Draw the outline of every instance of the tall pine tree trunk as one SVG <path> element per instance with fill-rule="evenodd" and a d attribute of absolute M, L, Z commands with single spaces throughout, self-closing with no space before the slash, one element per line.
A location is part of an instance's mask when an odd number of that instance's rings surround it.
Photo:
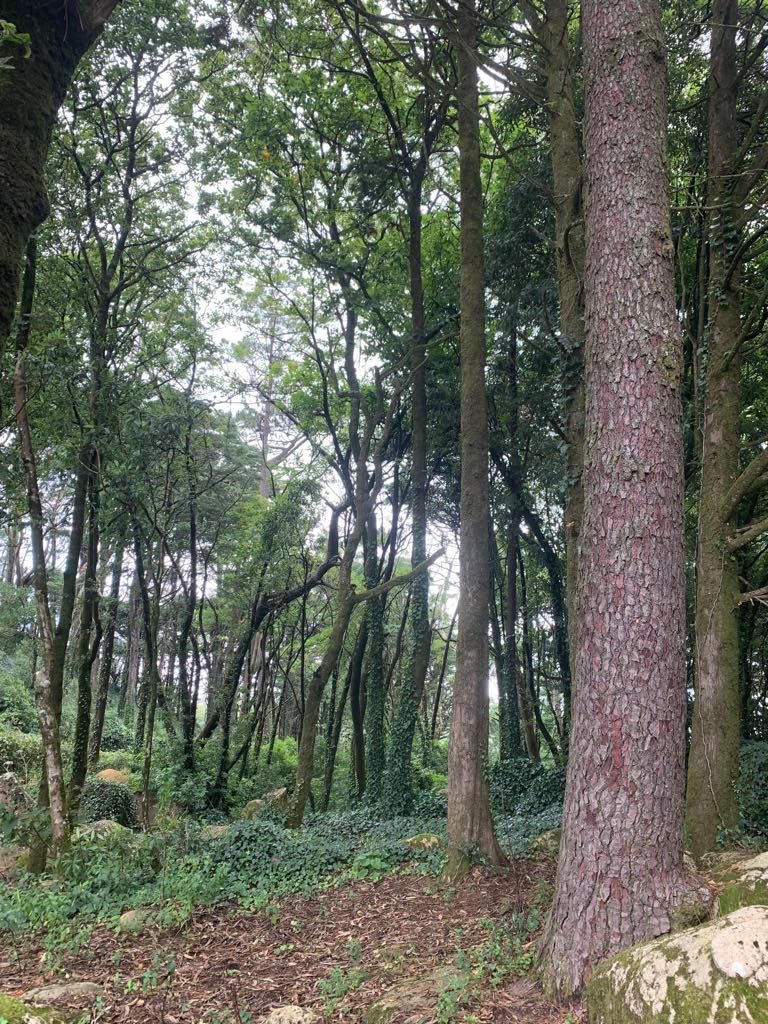
<path fill-rule="evenodd" d="M 489 495 L 489 449 L 487 399 L 485 387 L 485 320 L 482 186 L 480 174 L 479 110 L 476 45 L 476 12 L 473 0 L 460 3 L 457 16 L 457 90 L 461 207 L 461 282 L 460 286 L 461 422 L 460 569 L 459 622 L 448 773 L 448 847 L 443 877 L 454 880 L 468 869 L 468 850 L 473 849 L 496 864 L 504 861 L 493 830 L 484 764 L 487 755 L 489 722 L 488 703 L 489 542 L 488 529 Z"/>
<path fill-rule="evenodd" d="M 673 255 L 667 198 L 665 49 L 658 0 L 585 1 L 582 8 L 585 59 L 586 387 L 586 437 L 573 729 L 555 899 L 541 945 L 545 975 L 552 989 L 564 997 L 580 991 L 599 958 L 669 930 L 672 911 L 690 892 L 682 867 L 685 700 L 685 623 L 681 382 L 682 352 L 675 307 Z"/>
<path fill-rule="evenodd" d="M 731 267 L 737 240 L 733 200 L 732 163 L 737 145 L 737 0 L 715 0 L 712 13 L 709 86 L 709 163 L 708 174 L 709 238 L 709 315 L 701 465 L 701 488 L 696 573 L 695 695 L 689 760 L 686 818 L 689 846 L 695 858 L 715 848 L 719 827 L 734 828 L 739 818 L 734 785 L 738 769 L 739 723 L 739 641 L 737 606 L 740 589 L 736 556 L 728 547 L 729 512 L 727 495 L 739 472 L 740 442 L 740 342 L 741 328 L 738 266 Z"/>

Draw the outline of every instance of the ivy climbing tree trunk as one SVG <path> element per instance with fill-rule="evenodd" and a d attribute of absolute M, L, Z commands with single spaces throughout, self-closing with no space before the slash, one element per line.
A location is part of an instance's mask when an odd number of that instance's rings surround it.
<path fill-rule="evenodd" d="M 708 130 L 709 307 L 706 381 L 702 435 L 701 480 L 696 576 L 695 692 L 688 771 L 686 824 L 690 851 L 697 858 L 715 848 L 719 827 L 734 828 L 739 820 L 734 782 L 738 771 L 739 721 L 739 643 L 737 609 L 740 587 L 735 553 L 728 548 L 729 521 L 735 510 L 728 507 L 729 492 L 739 472 L 740 424 L 741 327 L 738 260 L 733 261 L 738 242 L 732 173 L 737 144 L 737 44 L 738 0 L 714 0 L 710 50 Z"/>
<path fill-rule="evenodd" d="M 45 169 L 53 125 L 79 60 L 97 37 L 116 5 L 117 0 L 63 0 L 53 3 L 48 0 L 0 0 L 0 18 L 14 24 L 18 32 L 28 34 L 30 41 L 29 57 L 18 46 L 12 56 L 12 66 L 0 74 L 0 357 L 8 341 L 19 291 L 22 259 L 29 236 L 48 214 L 48 203 L 45 185 Z"/>
<path fill-rule="evenodd" d="M 673 256 L 667 197 L 665 47 L 658 0 L 584 1 L 582 9 L 585 63 L 586 387 L 586 439 L 573 729 L 555 899 L 541 944 L 544 973 L 551 988 L 565 998 L 582 989 L 597 959 L 669 930 L 674 909 L 694 894 L 682 864 L 685 715 L 685 604 L 683 551 L 682 348 L 675 306 Z"/>
<path fill-rule="evenodd" d="M 473 849 L 493 863 L 502 863 L 504 859 L 495 837 L 484 770 L 487 755 L 489 722 L 488 701 L 489 546 L 488 525 L 489 501 L 489 446 L 487 400 L 485 385 L 485 318 L 482 191 L 480 170 L 479 107 L 476 44 L 476 10 L 473 0 L 462 0 L 457 11 L 457 96 L 460 169 L 461 271 L 460 288 L 461 423 L 460 582 L 456 668 L 448 772 L 448 848 L 443 873 L 448 880 L 460 877 L 469 867 L 469 852 Z"/>

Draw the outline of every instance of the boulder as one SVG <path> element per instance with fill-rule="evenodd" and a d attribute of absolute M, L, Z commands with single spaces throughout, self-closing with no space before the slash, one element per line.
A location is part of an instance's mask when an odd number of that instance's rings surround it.
<path fill-rule="evenodd" d="M 105 991 L 102 986 L 92 982 L 72 982 L 45 986 L 27 991 L 22 998 L 23 1002 L 36 1006 L 60 1008 L 88 1009 L 97 998 L 103 998 Z"/>
<path fill-rule="evenodd" d="M 60 1012 L 48 1009 L 33 1009 L 20 1000 L 0 993 L 0 1020 L 5 1020 L 9 1024 L 69 1024 L 74 1019 L 71 1013 L 64 1014 Z"/>
<path fill-rule="evenodd" d="M 128 783 L 130 778 L 129 774 L 123 771 L 116 769 L 107 768 L 98 772 L 95 777 L 111 784 L 124 785 Z"/>
<path fill-rule="evenodd" d="M 270 792 L 264 795 L 263 799 L 267 805 L 275 808 L 280 811 L 286 812 L 289 806 L 290 798 L 287 787 L 281 787 Z"/>
<path fill-rule="evenodd" d="M 0 804 L 10 807 L 16 814 L 31 810 L 34 806 L 32 800 L 26 792 L 17 776 L 11 771 L 0 775 Z"/>
<path fill-rule="evenodd" d="M 422 833 L 404 839 L 403 843 L 413 849 L 439 849 L 442 845 L 442 840 L 438 835 L 429 833 Z"/>
<path fill-rule="evenodd" d="M 718 900 L 720 914 L 725 915 L 741 907 L 757 905 L 768 906 L 768 851 L 757 856 L 728 864 L 715 873 L 715 879 L 723 887 Z"/>
<path fill-rule="evenodd" d="M 152 924 L 152 914 L 146 910 L 138 909 L 124 911 L 119 917 L 118 924 L 120 931 L 130 933 L 137 933 Z"/>
<path fill-rule="evenodd" d="M 255 799 L 248 802 L 243 808 L 241 812 L 241 818 L 244 820 L 250 820 L 258 816 L 264 809 L 267 805 L 265 799 Z"/>
<path fill-rule="evenodd" d="M 321 1018 L 313 1011 L 307 1008 L 294 1005 L 289 1005 L 273 1009 L 266 1017 L 262 1018 L 261 1024 L 316 1024 Z"/>
<path fill-rule="evenodd" d="M 466 991 L 471 979 L 467 974 L 461 973 L 442 967 L 417 977 L 408 977 L 384 993 L 363 1015 L 363 1024 L 388 1024 L 395 1021 L 410 1024 L 432 1024 L 438 1017 L 438 1008 L 442 996 L 447 993 L 452 993 L 455 997 L 456 1001 L 460 1003 L 462 993 Z"/>
<path fill-rule="evenodd" d="M 73 840 L 83 839 L 90 840 L 113 840 L 133 836 L 133 832 L 129 829 L 110 819 L 103 819 L 78 826 L 73 833 Z"/>
<path fill-rule="evenodd" d="M 768 1020 L 768 906 L 751 906 L 740 909 L 717 921 L 636 946 L 601 964 L 596 970 L 587 986 L 585 997 L 590 1021 L 599 1024 L 756 1024 Z"/>

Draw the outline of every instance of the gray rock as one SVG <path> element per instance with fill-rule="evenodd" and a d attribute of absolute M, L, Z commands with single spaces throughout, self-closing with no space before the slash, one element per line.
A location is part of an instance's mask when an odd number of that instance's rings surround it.
<path fill-rule="evenodd" d="M 768 1020 L 768 906 L 748 906 L 714 922 L 636 946 L 601 964 L 587 986 L 586 999 L 590 1020 L 606 1024 L 704 1024 L 709 1021 L 719 1024 L 759 1024 Z"/>
<path fill-rule="evenodd" d="M 22 998 L 24 1002 L 37 1006 L 61 1008 L 70 1007 L 81 1009 L 89 1008 L 96 999 L 104 996 L 105 992 L 102 986 L 91 982 L 71 982 L 40 987 L 27 991 Z"/>
<path fill-rule="evenodd" d="M 261 1024 L 316 1024 L 321 1018 L 313 1011 L 307 1008 L 291 1005 L 286 1006 L 273 1009 L 266 1017 L 262 1018 Z"/>

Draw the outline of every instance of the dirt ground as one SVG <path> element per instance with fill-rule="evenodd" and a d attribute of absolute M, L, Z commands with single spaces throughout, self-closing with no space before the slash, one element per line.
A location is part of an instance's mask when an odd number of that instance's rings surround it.
<path fill-rule="evenodd" d="M 476 870 L 455 890 L 439 890 L 434 878 L 405 874 L 333 888 L 307 900 L 285 899 L 273 913 L 247 913 L 228 907 L 197 912 L 182 928 L 147 928 L 133 935 L 98 928 L 85 949 L 63 955 L 55 973 L 45 967 L 41 942 L 25 941 L 12 945 L 0 937 L 0 988 L 13 996 L 52 981 L 94 981 L 104 986 L 107 997 L 91 1018 L 107 1024 L 130 1021 L 175 1024 L 254 1024 L 273 1007 L 295 1003 L 312 1009 L 328 1021 L 362 1022 L 364 1013 L 384 992 L 406 981 L 415 985 L 441 965 L 451 975 L 469 951 L 487 941 L 495 926 L 504 925 L 538 898 L 554 878 L 554 861 L 515 861 L 507 871 L 491 874 Z M 582 1006 L 557 1006 L 547 999 L 529 977 L 508 977 L 495 986 L 486 979 L 472 984 L 471 999 L 460 1009 L 442 1009 L 442 1021 L 505 1024 L 567 1024 L 584 1020 Z M 432 1012 L 399 1011 L 391 1024 L 426 1024 L 439 1019 L 437 1004 Z M 459 985 L 456 1003 L 469 993 Z"/>

